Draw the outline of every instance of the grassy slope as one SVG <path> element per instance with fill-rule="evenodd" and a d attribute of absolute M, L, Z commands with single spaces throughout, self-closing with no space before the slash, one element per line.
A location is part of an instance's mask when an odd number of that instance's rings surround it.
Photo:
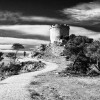
<path fill-rule="evenodd" d="M 72 77 L 60 77 L 56 75 L 52 72 L 52 73 L 47 74 L 36 77 L 38 79 L 34 81 L 38 82 L 36 83 L 38 84 L 31 83 L 29 90 L 32 91 L 32 89 L 36 91 L 36 92 L 46 98 L 45 99 L 45 100 L 49 100 L 47 99 L 50 98 L 50 100 L 100 100 L 100 79 L 98 78 L 94 79 L 90 78 Z"/>
<path fill-rule="evenodd" d="M 95 78 L 85 77 L 62 77 L 57 74 L 57 72 L 58 72 L 64 69 L 64 67 L 65 69 L 68 63 L 69 65 L 69 62 L 66 62 L 64 58 L 58 57 L 52 58 L 53 57 L 49 58 L 44 58 L 45 60 L 57 63 L 59 66 L 59 68 L 55 71 L 50 72 L 45 74 L 40 75 L 35 77 L 31 83 L 28 88 L 30 92 L 31 96 L 34 100 L 38 100 L 36 98 L 40 98 L 39 100 L 49 100 L 47 99 L 54 100 L 100 100 L 100 79 L 99 77 Z"/>

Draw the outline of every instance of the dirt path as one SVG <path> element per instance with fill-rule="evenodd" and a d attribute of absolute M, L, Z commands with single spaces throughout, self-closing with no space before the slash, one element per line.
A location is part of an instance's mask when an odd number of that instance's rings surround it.
<path fill-rule="evenodd" d="M 55 70 L 58 67 L 57 64 L 49 62 L 47 62 L 42 60 L 40 60 L 46 64 L 46 66 L 43 70 L 34 72 L 27 73 L 23 74 L 10 77 L 0 82 L 0 100 L 31 100 L 29 92 L 26 87 L 27 87 L 27 86 L 31 81 L 33 79 L 33 75 L 34 76 L 44 73 Z M 39 60 L 33 59 L 25 59 L 28 60 L 38 61 Z"/>

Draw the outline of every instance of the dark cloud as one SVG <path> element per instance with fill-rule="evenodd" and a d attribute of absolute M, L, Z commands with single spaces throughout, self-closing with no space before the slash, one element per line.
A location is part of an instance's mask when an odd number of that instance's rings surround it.
<path fill-rule="evenodd" d="M 15 31 L 10 30 L 6 30 L 0 29 L 0 37 L 11 37 L 16 38 L 29 39 L 34 39 L 45 40 L 49 40 L 49 36 L 38 35 L 34 34 L 26 34 L 22 32 L 20 32 L 13 30 Z"/>
<path fill-rule="evenodd" d="M 4 10 L 2 11 L 6 10 L 14 12 L 21 12 L 25 14 L 25 15 L 29 15 L 30 17 L 30 15 L 35 16 L 43 16 L 47 17 L 45 16 L 50 17 L 59 18 L 63 17 L 59 15 L 58 10 L 62 9 L 66 7 L 68 8 L 69 7 L 75 6 L 76 4 L 81 3 L 93 1 L 94 0 L 0 0 L 0 10 Z"/>
<path fill-rule="evenodd" d="M 0 22 L 1 26 L 3 24 L 7 25 L 5 24 L 28 24 L 41 23 L 46 23 L 44 24 L 49 23 L 47 24 L 52 23 L 61 23 L 62 21 L 56 18 L 52 18 L 43 16 L 25 16 L 21 13 L 17 12 L 3 11 L 1 11 L 0 14 Z"/>
<path fill-rule="evenodd" d="M 17 12 L 4 11 L 0 11 L 0 20 L 1 24 L 5 23 L 3 24 L 9 23 L 10 24 L 11 23 L 15 23 L 19 22 L 20 18 L 22 15 L 21 13 Z"/>
<path fill-rule="evenodd" d="M 12 24 L 10 25 L 15 24 L 49 24 L 60 23 L 64 23 L 63 19 L 49 17 L 41 16 L 26 16 L 21 13 L 17 12 L 3 11 L 1 11 L 0 14 L 0 25 L 8 25 Z"/>

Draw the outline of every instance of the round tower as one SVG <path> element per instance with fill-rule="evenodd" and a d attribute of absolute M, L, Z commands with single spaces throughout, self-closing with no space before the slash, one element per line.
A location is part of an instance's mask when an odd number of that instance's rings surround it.
<path fill-rule="evenodd" d="M 54 24 L 56 25 L 51 25 L 50 30 L 50 39 L 51 43 L 54 43 L 55 41 L 60 42 L 60 39 L 61 41 L 64 37 L 69 36 L 69 26 L 65 24 Z"/>

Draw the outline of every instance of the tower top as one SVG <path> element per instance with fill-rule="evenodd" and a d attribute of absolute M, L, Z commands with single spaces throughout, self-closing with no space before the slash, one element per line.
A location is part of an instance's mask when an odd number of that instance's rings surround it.
<path fill-rule="evenodd" d="M 51 25 L 51 28 L 49 29 L 54 28 L 68 28 L 69 30 L 69 26 L 66 24 L 55 24 Z"/>

